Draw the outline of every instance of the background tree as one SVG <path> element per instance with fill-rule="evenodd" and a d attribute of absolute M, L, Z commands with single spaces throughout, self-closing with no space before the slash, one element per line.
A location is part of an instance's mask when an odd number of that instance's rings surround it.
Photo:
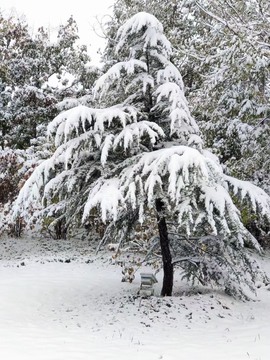
<path fill-rule="evenodd" d="M 38 164 L 51 154 L 45 138 L 47 124 L 51 121 L 62 108 L 69 108 L 71 103 L 91 103 L 91 97 L 92 86 L 98 71 L 89 64 L 90 59 L 85 46 L 78 45 L 78 31 L 76 23 L 72 17 L 63 25 L 59 28 L 56 42 L 52 42 L 49 35 L 49 31 L 41 27 L 34 35 L 25 22 L 12 16 L 8 17 L 0 14 L 0 149 L 0 166 L 1 170 L 0 187 L 1 198 L 0 203 L 0 232 L 14 228 L 10 214 L 10 208 L 23 183 Z"/>
<path fill-rule="evenodd" d="M 2 148 L 7 147 L 26 148 L 30 146 L 31 140 L 37 138 L 39 124 L 47 125 L 57 113 L 56 104 L 64 98 L 81 96 L 89 92 L 95 78 L 94 71 L 89 66 L 90 59 L 84 46 L 77 46 L 78 32 L 76 21 L 71 17 L 65 25 L 60 26 L 56 42 L 52 44 L 47 31 L 41 27 L 35 35 L 31 35 L 27 24 L 12 17 L 8 18 L 0 16 L 1 48 L 1 59 L 0 82 L 1 100 L 0 104 L 1 144 Z"/>

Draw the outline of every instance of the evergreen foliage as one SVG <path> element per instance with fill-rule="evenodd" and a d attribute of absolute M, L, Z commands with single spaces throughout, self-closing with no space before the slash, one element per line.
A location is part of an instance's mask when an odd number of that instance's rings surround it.
<path fill-rule="evenodd" d="M 45 159 L 51 153 L 46 141 L 46 126 L 62 108 L 68 108 L 70 103 L 76 101 L 70 98 L 78 97 L 77 102 L 89 101 L 89 94 L 98 71 L 89 65 L 89 58 L 85 46 L 77 46 L 78 30 L 75 20 L 71 17 L 66 24 L 60 26 L 56 42 L 52 43 L 49 36 L 49 31 L 41 27 L 36 34 L 32 34 L 27 24 L 23 21 L 12 16 L 6 17 L 0 13 L 0 150 L 0 232 L 13 229 L 21 217 L 17 217 L 15 224 L 10 215 L 10 210 L 21 186 L 41 160 Z"/>
<path fill-rule="evenodd" d="M 38 127 L 49 123 L 57 114 L 56 104 L 68 96 L 81 96 L 88 92 L 94 80 L 93 71 L 86 66 L 89 61 L 85 46 L 78 47 L 76 43 L 78 36 L 76 23 L 72 17 L 68 20 L 67 24 L 60 27 L 56 43 L 51 43 L 48 32 L 43 28 L 38 29 L 37 35 L 31 35 L 27 24 L 12 17 L 6 18 L 0 14 L 0 32 L 1 36 L 0 45 L 1 58 L 0 73 L 0 132 L 2 149 L 7 147 L 25 149 L 31 145 L 31 140 L 39 136 Z M 52 77 L 59 80 L 61 86 L 52 84 Z M 85 86 L 82 92 L 82 82 Z"/>
<path fill-rule="evenodd" d="M 163 24 L 166 32 L 175 50 L 173 61 L 180 70 L 185 83 L 187 96 L 192 108 L 192 112 L 200 123 L 200 127 L 207 146 L 213 149 L 230 174 L 239 177 L 243 180 L 250 180 L 261 186 L 269 193 L 270 189 L 269 178 L 269 125 L 269 53 L 270 49 L 269 38 L 269 4 L 267 0 L 241 1 L 202 0 L 192 1 L 184 1 L 167 0 L 162 2 L 151 0 L 116 0 L 114 7 L 114 16 L 107 25 L 108 44 L 104 57 L 107 61 L 111 59 L 115 41 L 115 30 L 131 16 L 140 11 L 147 11 L 155 15 Z"/>
<path fill-rule="evenodd" d="M 243 271 L 247 271 L 245 278 L 251 289 L 255 274 L 251 266 L 243 267 L 249 260 L 236 250 L 242 248 L 245 242 L 260 250 L 258 243 L 241 222 L 240 213 L 228 191 L 233 186 L 235 198 L 239 194 L 239 200 L 250 201 L 253 210 L 270 219 L 270 199 L 265 192 L 250 184 L 225 175 L 217 158 L 203 147 L 198 127 L 189 110 L 180 73 L 171 61 L 172 51 L 170 43 L 164 34 L 162 24 L 152 15 L 142 12 L 133 16 L 120 27 L 116 35 L 115 60 L 111 62 L 106 73 L 95 83 L 95 94 L 101 108 L 90 108 L 82 104 L 61 113 L 48 125 L 48 136 L 53 139 L 56 149 L 53 155 L 38 166 L 26 182 L 17 199 L 15 214 L 19 213 L 29 219 L 33 214 L 29 210 L 43 202 L 46 210 L 37 215 L 53 216 L 59 221 L 65 218 L 68 227 L 81 219 L 86 224 L 99 213 L 107 227 L 104 238 L 116 233 L 120 242 L 137 221 L 143 223 L 151 213 L 155 214 L 160 241 L 164 272 L 162 295 L 171 295 L 173 282 L 173 262 L 170 251 L 168 220 L 179 234 L 206 236 L 214 235 L 224 251 L 218 251 L 234 266 L 238 266 L 234 273 L 243 274 L 230 281 L 230 272 L 226 271 L 226 287 L 233 283 L 232 290 L 241 294 L 244 290 L 240 283 L 237 289 L 235 279 L 244 278 Z M 220 285 L 221 269 L 218 274 L 213 267 L 204 280 L 213 280 Z M 183 266 L 188 273 L 190 268 Z M 207 266 L 214 266 L 211 261 Z"/>

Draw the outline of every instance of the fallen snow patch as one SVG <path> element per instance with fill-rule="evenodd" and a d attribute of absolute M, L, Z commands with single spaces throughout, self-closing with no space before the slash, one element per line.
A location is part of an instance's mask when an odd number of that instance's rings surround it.
<path fill-rule="evenodd" d="M 93 250 L 89 241 L 76 241 L 76 246 L 70 241 L 8 239 L 0 241 L 0 269 L 1 273 L 0 282 L 1 293 L 0 302 L 0 359 L 40 360 L 121 359 L 165 360 L 182 359 L 216 359 L 223 360 L 260 359 L 269 359 L 270 305 L 270 293 L 265 286 L 258 289 L 258 301 L 240 302 L 221 293 L 201 288 L 193 288 L 176 278 L 174 297 L 161 299 L 158 295 L 160 289 L 162 274 L 158 274 L 159 283 L 155 289 L 157 295 L 144 300 L 138 296 L 139 284 L 139 271 L 131 284 L 121 282 L 121 267 L 110 262 L 111 253 L 101 253 L 98 260 L 93 261 L 90 254 Z M 270 273 L 270 262 L 268 257 L 263 260 L 264 267 Z M 144 267 L 142 271 L 150 269 Z"/>

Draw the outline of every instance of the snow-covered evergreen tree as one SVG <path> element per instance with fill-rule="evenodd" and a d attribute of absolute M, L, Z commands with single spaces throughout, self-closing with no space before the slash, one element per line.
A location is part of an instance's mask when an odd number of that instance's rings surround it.
<path fill-rule="evenodd" d="M 221 1 L 217 0 L 181 1 L 168 0 L 161 2 L 150 0 L 129 1 L 125 0 L 117 0 L 114 5 L 113 18 L 107 23 L 107 32 L 108 44 L 105 54 L 105 59 L 110 59 L 115 39 L 115 29 L 138 11 L 147 11 L 153 13 L 163 24 L 169 39 L 175 48 L 174 62 L 180 70 L 185 83 L 187 96 L 192 107 L 192 111 L 200 121 L 200 126 L 207 146 L 214 148 L 222 163 L 226 165 L 232 174 L 244 180 L 251 180 L 262 186 L 269 194 L 269 166 L 267 161 L 257 161 L 259 152 L 264 157 L 269 157 L 269 142 L 265 141 L 266 137 L 262 136 L 262 132 L 268 131 L 267 123 L 269 118 L 269 41 L 268 30 L 269 18 L 268 9 L 269 5 L 267 0 L 259 1 Z M 253 151 L 249 151 L 251 142 Z"/>
<path fill-rule="evenodd" d="M 18 197 L 15 212 L 30 218 L 29 208 L 36 202 L 38 206 L 42 200 L 45 207 L 45 212 L 59 220 L 65 217 L 68 224 L 79 218 L 85 223 L 100 213 L 102 220 L 107 226 L 104 237 L 117 236 L 120 243 L 137 221 L 142 223 L 150 218 L 156 220 L 163 262 L 164 276 L 162 295 L 171 295 L 173 284 L 173 261 L 170 248 L 170 232 L 171 228 L 180 238 L 183 233 L 188 238 L 193 235 L 200 236 L 215 235 L 222 246 L 234 249 L 243 247 L 245 241 L 259 250 L 258 242 L 245 228 L 241 221 L 240 214 L 233 200 L 237 198 L 250 202 L 253 210 L 260 213 L 261 217 L 270 218 L 270 200 L 266 193 L 253 185 L 225 175 L 217 158 L 208 151 L 204 150 L 198 127 L 189 110 L 180 73 L 170 60 L 173 52 L 170 43 L 164 34 L 162 24 L 152 15 L 142 12 L 130 18 L 117 32 L 115 52 L 116 61 L 96 83 L 95 93 L 101 108 L 90 108 L 81 105 L 59 114 L 48 126 L 48 136 L 54 140 L 56 150 L 52 157 L 39 165 L 25 184 Z M 238 280 L 244 277 L 243 264 L 233 272 Z M 227 281 L 227 285 L 237 291 L 241 285 Z M 239 263 L 248 263 L 248 258 L 239 256 Z M 187 255 L 184 264 L 191 259 L 182 249 L 178 255 Z M 248 270 L 252 281 L 254 274 L 250 266 Z M 230 189 L 235 193 L 233 199 L 229 193 Z M 214 269 L 207 274 L 213 278 Z M 227 271 L 227 278 L 232 275 Z M 185 270 L 189 267 L 182 265 Z"/>

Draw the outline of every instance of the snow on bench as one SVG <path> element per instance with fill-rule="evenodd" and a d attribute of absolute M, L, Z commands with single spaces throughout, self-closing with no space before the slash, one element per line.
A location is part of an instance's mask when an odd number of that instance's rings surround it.
<path fill-rule="evenodd" d="M 154 274 L 150 273 L 141 273 L 141 278 L 140 295 L 143 296 L 151 296 L 154 294 L 154 290 L 153 285 L 158 282 Z"/>

